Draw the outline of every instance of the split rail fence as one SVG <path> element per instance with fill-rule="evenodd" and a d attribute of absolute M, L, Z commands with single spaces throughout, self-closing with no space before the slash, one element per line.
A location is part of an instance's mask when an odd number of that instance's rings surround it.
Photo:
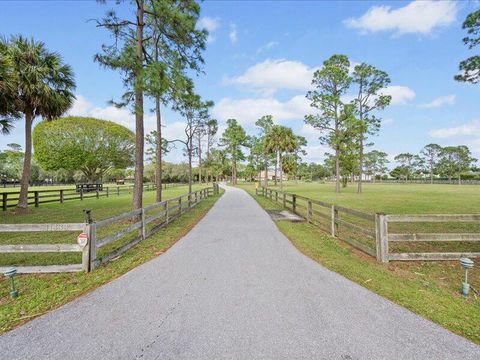
<path fill-rule="evenodd" d="M 261 195 L 279 204 L 330 234 L 341 239 L 361 251 L 376 258 L 378 262 L 424 260 L 454 260 L 463 257 L 480 257 L 480 252 L 390 252 L 388 244 L 395 243 L 458 242 L 469 243 L 480 242 L 480 233 L 440 233 L 436 232 L 422 233 L 394 233 L 389 231 L 389 224 L 396 223 L 443 223 L 447 224 L 470 223 L 480 223 L 480 214 L 454 215 L 389 215 L 381 213 L 369 213 L 328 203 L 298 195 L 263 187 L 256 189 L 256 196 Z"/>
<path fill-rule="evenodd" d="M 0 233 L 7 232 L 81 232 L 86 235 L 86 243 L 71 244 L 30 244 L 0 245 L 0 254 L 25 253 L 56 253 L 77 252 L 82 254 L 82 262 L 77 264 L 30 266 L 16 266 L 18 273 L 38 273 L 92 271 L 97 267 L 119 256 L 140 242 L 151 236 L 208 197 L 219 193 L 218 183 L 212 186 L 144 207 L 138 210 L 131 211 L 106 219 L 98 221 L 89 220 L 85 223 L 33 224 L 0 224 Z M 0 267 L 0 272 L 5 271 L 7 267 Z"/>
<path fill-rule="evenodd" d="M 37 208 L 40 204 L 49 203 L 63 203 L 70 200 L 82 200 L 90 198 L 95 198 L 115 196 L 119 196 L 124 194 L 131 193 L 133 189 L 133 185 L 126 186 L 104 186 L 102 190 L 86 191 L 82 188 L 77 192 L 76 188 L 64 189 L 38 190 L 28 192 L 28 205 L 33 205 Z M 17 205 L 20 192 L 16 191 L 14 192 L 0 192 L 0 206 L 3 211 L 5 211 L 9 208 L 14 207 Z M 163 184 L 163 188 L 181 186 L 186 184 L 174 183 Z M 151 184 L 147 184 L 143 186 L 145 191 L 155 190 L 155 185 Z"/>

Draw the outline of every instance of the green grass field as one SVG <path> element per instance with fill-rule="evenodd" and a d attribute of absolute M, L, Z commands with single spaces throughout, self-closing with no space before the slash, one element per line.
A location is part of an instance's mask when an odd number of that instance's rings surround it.
<path fill-rule="evenodd" d="M 377 263 L 375 259 L 355 249 L 338 239 L 333 238 L 317 227 L 306 222 L 298 222 L 276 221 L 279 228 L 301 252 L 328 268 L 396 303 L 460 335 L 480 344 L 480 300 L 473 291 L 469 298 L 465 299 L 460 295 L 460 291 L 463 272 L 457 261 L 429 262 L 390 262 L 388 265 Z M 241 186 L 245 189 L 267 210 L 279 209 L 279 205 L 261 196 L 255 196 L 254 185 Z M 480 263 L 476 262 L 476 268 L 470 273 L 469 282 L 473 288 L 480 290 Z M 327 191 L 334 191 L 330 184 L 320 186 L 331 199 L 336 198 Z M 404 188 L 404 198 L 410 198 L 418 203 L 426 201 L 417 199 Z M 394 199 L 390 198 L 391 204 L 395 204 L 397 209 L 402 209 L 401 205 Z M 311 192 L 315 185 L 309 184 L 305 187 Z M 347 197 L 355 195 L 347 193 L 341 196 Z M 295 187 L 289 186 L 288 191 Z M 374 195 L 377 200 L 382 198 Z M 347 201 L 343 205 L 350 205 Z"/>
<path fill-rule="evenodd" d="M 2 275 L 0 279 L 0 334 L 5 332 L 35 317 L 43 314 L 65 303 L 106 283 L 141 264 L 163 253 L 179 239 L 187 233 L 206 213 L 221 195 L 216 195 L 208 198 L 170 224 L 117 258 L 89 273 L 25 274 L 17 276 L 17 285 L 19 292 L 19 297 L 13 301 L 9 296 L 10 284 Z M 49 213 L 55 214 L 63 219 L 69 219 L 82 220 L 82 215 L 76 213 L 83 208 L 80 204 L 49 205 L 51 209 L 37 208 L 34 213 L 27 215 L 27 222 L 51 221 Z M 129 210 L 131 196 L 126 196 L 110 203 L 107 199 L 89 200 L 89 205 L 97 212 L 98 216 L 107 217 L 111 214 Z M 165 195 L 169 197 L 174 197 L 186 193 L 188 189 L 182 188 L 168 189 Z M 144 194 L 146 203 L 152 203 L 154 198 L 154 192 Z M 4 218 L 14 223 L 16 217 L 10 214 Z M 40 217 L 34 217 L 37 211 Z"/>
<path fill-rule="evenodd" d="M 310 198 L 372 213 L 381 212 L 393 214 L 467 214 L 480 213 L 480 186 L 475 185 L 407 184 L 364 184 L 363 194 L 357 194 L 356 184 L 349 184 L 347 188 L 343 188 L 340 194 L 334 193 L 334 183 L 306 183 L 290 181 L 284 184 L 284 191 L 301 195 Z M 279 186 L 271 186 L 279 191 Z"/>
<path fill-rule="evenodd" d="M 56 203 L 42 204 L 37 208 L 32 208 L 30 213 L 23 215 L 15 215 L 14 209 L 4 212 L 0 212 L 0 224 L 41 223 L 73 223 L 84 222 L 84 216 L 83 209 L 91 209 L 93 221 L 105 219 L 131 210 L 131 194 L 126 193 L 119 196 L 112 196 L 108 198 L 102 197 L 98 199 L 94 198 L 68 201 L 62 204 Z M 0 258 L 0 266 L 21 265 L 47 265 L 77 263 L 81 263 L 81 253 L 22 253 L 20 254 L 2 254 Z M 15 232 L 13 233 L 0 233 L 0 244 L 10 244 L 75 243 L 78 233 L 70 232 L 37 232 L 25 233 Z M 163 189 L 163 200 L 173 198 L 188 193 L 188 185 Z M 136 234 L 133 232 L 99 250 L 99 256 L 129 241 Z M 98 238 L 127 226 L 129 221 L 113 224 L 99 230 L 97 234 Z M 155 203 L 155 191 L 144 191 L 144 205 Z M 204 184 L 194 185 L 193 191 L 209 186 Z"/>
<path fill-rule="evenodd" d="M 29 191 L 39 191 L 54 190 L 58 190 L 65 189 L 63 190 L 71 189 L 75 189 L 75 185 L 54 185 L 50 186 L 31 186 L 29 187 Z M 18 192 L 20 191 L 20 187 L 21 186 L 17 185 L 14 187 L 6 187 L 0 186 L 0 193 L 7 192 Z M 118 184 L 112 183 L 106 183 L 102 186 L 107 187 L 116 188 L 117 186 L 124 187 L 132 186 L 132 184 L 116 185 Z"/>
<path fill-rule="evenodd" d="M 284 184 L 284 192 L 300 195 L 309 198 L 373 214 L 377 212 L 391 214 L 473 214 L 480 213 L 480 186 L 474 185 L 445 185 L 415 184 L 364 184 L 364 190 L 363 194 L 357 194 L 356 184 L 351 184 L 339 194 L 334 193 L 334 183 L 307 183 L 290 181 Z M 480 233 L 480 222 L 459 222 L 431 223 L 420 222 L 416 223 L 389 223 L 389 232 L 394 233 Z M 417 242 L 413 243 L 399 242 L 390 244 L 391 251 L 397 252 L 480 252 L 480 242 Z M 341 218 L 375 232 L 374 224 L 342 213 Z M 349 236 L 372 248 L 376 247 L 374 242 L 350 232 Z M 255 184 L 240 184 L 249 189 L 253 189 Z M 330 216 L 329 208 L 323 208 L 325 215 Z M 279 190 L 280 188 L 272 183 L 269 188 Z M 330 224 L 326 224 L 326 228 L 330 229 Z"/>

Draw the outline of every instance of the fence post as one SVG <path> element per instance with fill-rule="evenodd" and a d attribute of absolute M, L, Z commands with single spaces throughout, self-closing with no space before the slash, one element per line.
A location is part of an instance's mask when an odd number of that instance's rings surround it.
<path fill-rule="evenodd" d="M 39 195 L 38 191 L 34 191 L 34 206 L 37 207 L 39 206 Z"/>
<path fill-rule="evenodd" d="M 145 221 L 145 212 L 144 208 L 141 208 L 141 236 L 142 240 L 145 240 L 146 236 Z"/>
<path fill-rule="evenodd" d="M 64 190 L 60 190 L 60 203 L 63 203 L 64 201 Z"/>
<path fill-rule="evenodd" d="M 294 194 L 292 194 L 292 209 L 293 213 L 296 213 L 296 195 Z"/>
<path fill-rule="evenodd" d="M 311 223 L 312 213 L 312 202 L 309 200 L 307 200 L 307 222 Z"/>
<path fill-rule="evenodd" d="M 275 190 L 275 201 L 277 204 L 278 200 L 278 191 Z"/>
<path fill-rule="evenodd" d="M 286 208 L 286 195 L 287 194 L 283 193 L 283 208 Z"/>
<path fill-rule="evenodd" d="M 120 194 L 120 188 L 121 187 L 117 186 L 117 196 L 121 195 Z"/>
<path fill-rule="evenodd" d="M 5 211 L 7 210 L 7 199 L 8 193 L 3 193 L 2 196 L 2 210 Z"/>
<path fill-rule="evenodd" d="M 182 197 L 180 196 L 178 201 L 179 205 L 179 215 L 183 214 L 182 213 Z"/>
<path fill-rule="evenodd" d="M 169 221 L 169 201 L 167 201 L 169 200 L 165 201 L 165 221 L 168 225 Z"/>
<path fill-rule="evenodd" d="M 97 186 L 96 193 L 96 197 L 98 200 L 99 196 L 99 191 Z"/>
<path fill-rule="evenodd" d="M 83 186 L 80 190 L 80 200 L 83 200 Z"/>
<path fill-rule="evenodd" d="M 388 223 L 386 215 L 382 213 L 378 213 L 375 215 L 376 229 L 376 249 L 377 261 L 384 263 L 388 263 L 389 259 L 388 258 Z"/>
<path fill-rule="evenodd" d="M 334 237 L 336 237 L 338 232 L 338 225 L 337 221 L 338 215 L 338 211 L 335 206 L 336 205 L 332 205 L 331 208 L 331 235 Z"/>
<path fill-rule="evenodd" d="M 106 197 L 109 197 L 109 188 L 107 185 L 106 190 Z"/>

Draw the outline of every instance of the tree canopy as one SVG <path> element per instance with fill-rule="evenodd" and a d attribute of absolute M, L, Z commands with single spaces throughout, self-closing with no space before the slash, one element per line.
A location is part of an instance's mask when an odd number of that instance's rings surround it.
<path fill-rule="evenodd" d="M 81 170 L 88 180 L 94 182 L 102 178 L 107 170 L 115 168 L 123 169 L 133 164 L 134 148 L 134 134 L 128 129 L 116 123 L 100 119 L 76 117 L 67 117 L 51 122 L 43 122 L 38 124 L 33 131 L 33 140 L 35 151 L 35 160 L 46 170 Z"/>

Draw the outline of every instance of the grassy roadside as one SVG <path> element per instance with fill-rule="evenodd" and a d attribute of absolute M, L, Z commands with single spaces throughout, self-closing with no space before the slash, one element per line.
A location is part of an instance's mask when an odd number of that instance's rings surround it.
<path fill-rule="evenodd" d="M 462 272 L 457 262 L 428 262 L 398 263 L 392 262 L 387 265 L 381 265 L 372 258 L 357 251 L 346 244 L 323 233 L 316 227 L 305 222 L 292 223 L 279 220 L 276 224 L 279 228 L 302 253 L 330 269 L 390 300 L 480 345 L 480 300 L 472 296 L 465 300 L 459 293 L 460 283 Z M 253 187 L 244 187 L 262 207 L 268 210 L 278 209 L 278 205 L 263 197 L 255 196 Z M 477 269 L 473 273 L 470 279 L 472 286 L 480 289 L 480 283 Z"/>
<path fill-rule="evenodd" d="M 116 278 L 143 263 L 163 253 L 190 230 L 194 225 L 198 223 L 224 191 L 218 196 L 213 196 L 203 201 L 181 217 L 156 233 L 108 264 L 97 269 L 91 273 L 69 273 L 34 275 L 28 274 L 17 276 L 17 281 L 19 296 L 15 301 L 9 298 L 9 284 L 3 277 L 0 281 L 0 334 L 7 332 L 15 327 L 62 305 L 81 295 L 86 293 Z"/>

